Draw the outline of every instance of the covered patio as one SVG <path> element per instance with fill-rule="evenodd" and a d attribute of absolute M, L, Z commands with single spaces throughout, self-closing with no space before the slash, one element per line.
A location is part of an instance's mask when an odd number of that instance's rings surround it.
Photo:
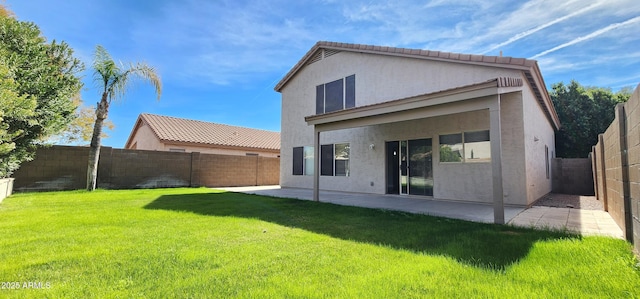
<path fill-rule="evenodd" d="M 392 101 L 306 117 L 305 121 L 314 128 L 314 143 L 315 157 L 320 157 L 320 135 L 324 132 L 414 120 L 482 110 L 489 110 L 489 127 L 491 154 L 491 176 L 493 199 L 491 213 L 494 223 L 503 224 L 511 218 L 505 215 L 502 164 L 502 144 L 501 95 L 521 91 L 523 84 L 522 80 L 518 78 L 504 78 L 500 77 L 483 83 L 469 85 L 443 91 Z M 320 159 L 315 159 L 313 186 L 313 200 L 320 201 L 322 197 L 320 193 Z M 480 203 L 472 203 L 482 210 L 488 209 L 487 205 Z M 400 201 L 392 201 L 392 205 L 401 205 Z M 411 202 L 411 198 L 407 198 L 407 205 Z M 480 219 L 484 219 L 488 216 L 483 215 Z M 479 211 L 472 208 L 470 211 Z"/>

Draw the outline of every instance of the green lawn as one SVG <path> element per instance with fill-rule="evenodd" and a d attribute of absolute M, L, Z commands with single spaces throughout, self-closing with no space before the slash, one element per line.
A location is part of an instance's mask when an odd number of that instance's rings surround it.
<path fill-rule="evenodd" d="M 640 271 L 627 241 L 601 237 L 586 237 L 560 232 L 541 231 L 394 212 L 333 205 L 321 203 L 220 192 L 203 189 L 169 189 L 15 194 L 0 204 L 0 280 L 3 284 L 0 297 L 98 298 L 313 297 L 348 298 L 469 297 L 516 298 L 582 298 L 587 297 L 640 298 Z"/>

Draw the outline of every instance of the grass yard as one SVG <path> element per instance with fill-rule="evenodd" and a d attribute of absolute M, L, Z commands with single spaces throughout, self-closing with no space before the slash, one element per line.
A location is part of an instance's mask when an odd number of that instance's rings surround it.
<path fill-rule="evenodd" d="M 573 298 L 596 297 L 619 298 L 640 298 L 640 269 L 627 241 L 603 237 L 586 237 L 560 232 L 541 231 L 379 210 L 340 206 L 322 203 L 221 192 L 202 189 L 174 189 L 99 191 L 88 193 L 83 191 L 16 194 L 0 203 L 0 297 L 73 298 L 209 298 L 240 297 L 405 298 L 409 297 Z"/>

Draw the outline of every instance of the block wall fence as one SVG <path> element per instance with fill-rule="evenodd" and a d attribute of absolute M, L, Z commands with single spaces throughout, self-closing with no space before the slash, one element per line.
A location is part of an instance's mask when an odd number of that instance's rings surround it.
<path fill-rule="evenodd" d="M 593 146 L 591 155 L 593 167 L 594 185 L 596 196 L 603 202 L 605 209 L 622 229 L 627 240 L 633 243 L 636 253 L 640 252 L 640 85 L 638 85 L 627 103 L 616 105 L 615 119 L 604 133 L 599 135 L 597 144 Z"/>
<path fill-rule="evenodd" d="M 585 195 L 590 196 L 594 195 L 594 184 L 592 172 L 592 166 L 591 159 L 585 158 L 552 158 L 551 163 L 552 192 L 564 194 Z"/>
<path fill-rule="evenodd" d="M 156 188 L 167 187 L 212 187 L 235 186 L 273 185 L 279 184 L 279 158 L 255 156 L 240 156 L 194 153 L 117 149 L 102 146 L 98 168 L 97 188 L 112 189 Z M 23 164 L 14 174 L 14 191 L 41 191 L 85 189 L 89 147 L 53 146 L 38 149 L 34 160 Z"/>

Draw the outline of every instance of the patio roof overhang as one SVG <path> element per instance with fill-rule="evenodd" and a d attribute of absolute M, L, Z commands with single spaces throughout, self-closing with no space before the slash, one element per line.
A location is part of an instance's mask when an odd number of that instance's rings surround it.
<path fill-rule="evenodd" d="M 375 125 L 420 119 L 453 114 L 488 109 L 490 113 L 490 134 L 492 167 L 494 223 L 504 224 L 504 199 L 502 169 L 500 100 L 500 94 L 517 92 L 522 91 L 523 85 L 522 78 L 497 78 L 481 83 L 463 86 L 452 89 L 348 109 L 322 114 L 304 117 L 307 124 L 314 126 L 314 145 L 315 157 L 320 157 L 320 133 L 330 131 Z M 315 159 L 314 176 L 314 200 L 319 201 L 319 159 Z"/>
<path fill-rule="evenodd" d="M 486 82 L 459 87 L 452 89 L 395 100 L 322 114 L 304 117 L 307 124 L 313 125 L 319 132 L 382 124 L 433 117 L 478 110 L 489 109 L 489 103 L 495 95 L 522 91 L 522 80 L 515 78 L 497 78 Z"/>

